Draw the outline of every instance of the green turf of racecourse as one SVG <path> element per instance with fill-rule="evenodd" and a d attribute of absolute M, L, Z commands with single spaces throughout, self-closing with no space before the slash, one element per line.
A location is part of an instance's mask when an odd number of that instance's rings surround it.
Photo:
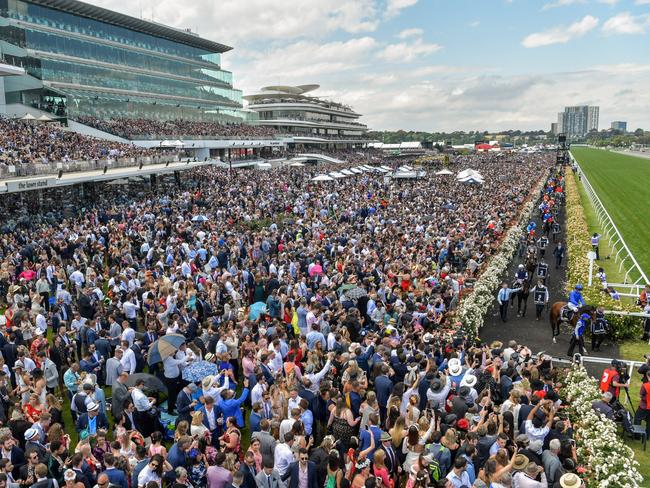
<path fill-rule="evenodd" d="M 650 159 L 627 155 L 604 150 L 585 147 L 572 147 L 571 152 L 579 163 L 609 214 L 646 275 L 650 274 L 650 228 L 647 224 L 647 208 L 650 203 Z"/>

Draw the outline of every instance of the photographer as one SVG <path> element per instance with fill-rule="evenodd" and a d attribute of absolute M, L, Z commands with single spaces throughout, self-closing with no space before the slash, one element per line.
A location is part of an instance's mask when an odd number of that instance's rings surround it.
<path fill-rule="evenodd" d="M 627 375 L 625 364 L 615 359 L 611 363 L 611 367 L 604 370 L 603 374 L 601 375 L 600 388 L 601 393 L 610 392 L 615 399 L 618 400 L 620 392 L 620 388 L 629 388 L 629 379 Z"/>
<path fill-rule="evenodd" d="M 640 390 L 640 397 L 639 406 L 634 417 L 634 425 L 641 425 L 645 419 L 646 425 L 646 433 L 649 438 L 650 436 L 650 369 L 646 368 L 643 377 L 642 384 Z"/>

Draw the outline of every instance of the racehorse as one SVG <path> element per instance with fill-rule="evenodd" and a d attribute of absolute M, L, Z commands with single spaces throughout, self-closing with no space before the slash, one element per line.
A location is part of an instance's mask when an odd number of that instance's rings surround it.
<path fill-rule="evenodd" d="M 520 284 L 516 281 L 512 283 L 512 288 L 521 288 L 520 290 L 511 294 L 511 306 L 514 306 L 514 301 L 516 296 L 518 303 L 518 309 L 517 316 L 525 317 L 527 308 L 527 300 L 529 296 L 530 292 L 530 279 L 522 281 L 524 282 Z"/>
<path fill-rule="evenodd" d="M 574 328 L 580 316 L 584 313 L 586 313 L 590 315 L 593 320 L 596 308 L 590 305 L 586 305 L 574 313 L 569 321 L 562 317 L 562 310 L 567 304 L 567 302 L 562 301 L 560 302 L 554 302 L 551 307 L 549 317 L 552 328 L 553 338 L 560 334 L 560 325 L 564 323 Z"/>
<path fill-rule="evenodd" d="M 528 252 L 527 257 L 526 255 L 525 267 L 528 273 L 529 278 L 529 282 L 532 278 L 537 266 L 537 255 L 536 251 L 534 252 Z"/>

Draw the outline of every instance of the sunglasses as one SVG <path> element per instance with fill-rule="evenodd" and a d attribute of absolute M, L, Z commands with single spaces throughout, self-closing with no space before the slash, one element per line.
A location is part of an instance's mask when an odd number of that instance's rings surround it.
<path fill-rule="evenodd" d="M 300 460 L 303 461 L 307 461 L 308 459 L 308 457 L 301 457 Z"/>

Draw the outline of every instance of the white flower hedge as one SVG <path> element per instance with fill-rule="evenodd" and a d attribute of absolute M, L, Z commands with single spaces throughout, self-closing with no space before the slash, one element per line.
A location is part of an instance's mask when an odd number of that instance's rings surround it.
<path fill-rule="evenodd" d="M 484 318 L 495 301 L 497 291 L 501 284 L 503 275 L 511 261 L 519 245 L 519 238 L 529 222 L 531 216 L 536 209 L 535 200 L 525 202 L 522 208 L 519 221 L 508 230 L 497 254 L 490 259 L 487 268 L 475 283 L 471 294 L 463 297 L 458 310 L 458 317 L 468 338 L 476 337 L 480 329 L 484 324 Z M 544 177 L 533 190 L 531 194 L 534 198 L 540 193 L 546 180 Z"/>
<path fill-rule="evenodd" d="M 584 367 L 576 364 L 569 372 L 567 376 L 563 394 L 567 401 L 569 417 L 574 428 L 578 461 L 585 471 L 582 476 L 588 488 L 638 488 L 643 479 L 638 470 L 638 463 L 634 459 L 633 451 L 623 443 L 617 434 L 617 426 L 614 422 L 599 414 L 592 409 L 592 402 L 602 398 L 596 380 L 590 377 Z"/>

